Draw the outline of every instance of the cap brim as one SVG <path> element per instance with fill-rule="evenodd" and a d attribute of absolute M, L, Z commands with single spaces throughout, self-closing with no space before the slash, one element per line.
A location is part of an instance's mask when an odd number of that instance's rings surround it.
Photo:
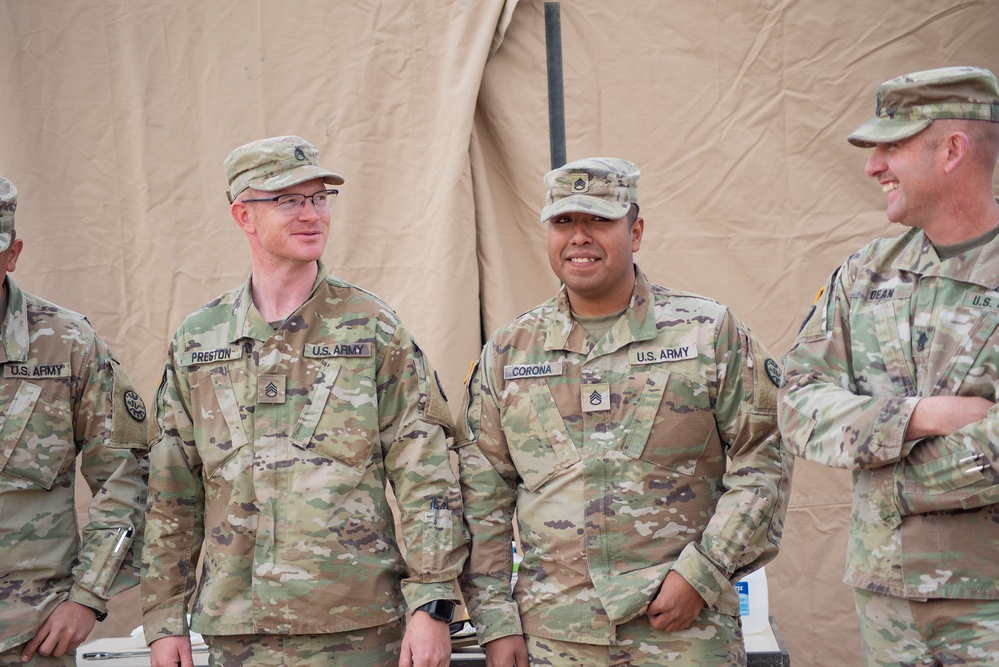
<path fill-rule="evenodd" d="M 873 117 L 846 138 L 854 146 L 869 148 L 881 143 L 890 143 L 911 137 L 925 129 L 932 123 L 932 119 L 909 120 Z"/>
<path fill-rule="evenodd" d="M 610 219 L 617 219 L 626 215 L 630 208 L 631 204 L 627 202 L 610 201 L 603 198 L 585 195 L 573 195 L 563 198 L 543 208 L 540 220 L 544 222 L 557 215 L 574 212 L 587 213 Z"/>
<path fill-rule="evenodd" d="M 266 192 L 272 192 L 296 185 L 310 180 L 321 179 L 327 184 L 340 185 L 344 183 L 344 178 L 319 166 L 307 165 L 271 177 L 250 182 L 247 187 Z"/>

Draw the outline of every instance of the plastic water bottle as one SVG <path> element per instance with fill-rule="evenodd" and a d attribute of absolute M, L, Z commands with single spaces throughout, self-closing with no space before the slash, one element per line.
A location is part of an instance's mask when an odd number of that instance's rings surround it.
<path fill-rule="evenodd" d="M 744 635 L 765 631 L 769 624 L 769 606 L 767 581 L 764 567 L 746 576 L 735 585 L 739 596 L 741 622 Z"/>
<path fill-rule="evenodd" d="M 513 560 L 511 584 L 511 589 L 515 587 L 517 582 L 519 565 L 522 560 L 522 556 L 518 553 L 516 541 L 512 541 L 511 544 L 513 555 Z"/>

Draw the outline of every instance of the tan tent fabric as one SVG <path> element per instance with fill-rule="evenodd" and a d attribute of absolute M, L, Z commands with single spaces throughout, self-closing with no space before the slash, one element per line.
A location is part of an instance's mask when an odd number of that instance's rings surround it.
<path fill-rule="evenodd" d="M 27 247 L 14 277 L 28 290 L 87 314 L 125 364 L 148 402 L 156 388 L 169 336 L 187 313 L 245 278 L 249 260 L 240 234 L 228 215 L 221 161 L 233 147 L 262 136 L 299 133 L 320 147 L 323 163 L 345 176 L 326 259 L 331 271 L 381 295 L 394 305 L 438 368 L 455 411 L 464 375 L 485 334 L 549 296 L 558 286 L 547 265 L 543 228 L 536 219 L 544 196 L 540 177 L 549 169 L 543 0 L 272 1 L 252 0 L 0 0 L 0 170 L 20 191 L 18 230 Z M 999 5 L 992 0 L 912 0 L 896 3 L 765 0 L 567 0 L 561 4 L 569 159 L 596 155 L 623 156 L 639 164 L 646 233 L 637 261 L 656 281 L 714 297 L 734 308 L 778 355 L 787 348 L 820 283 L 849 253 L 877 234 L 898 232 L 884 220 L 882 194 L 862 170 L 868 152 L 848 146 L 844 137 L 873 112 L 875 84 L 906 71 L 969 63 L 999 71 Z M 799 462 L 782 555 L 768 568 L 772 608 L 798 665 L 860 664 L 851 590 L 841 582 L 850 493 L 849 476 Z M 93 636 L 119 634 L 136 624 L 134 592 L 115 603 L 114 614 Z"/>

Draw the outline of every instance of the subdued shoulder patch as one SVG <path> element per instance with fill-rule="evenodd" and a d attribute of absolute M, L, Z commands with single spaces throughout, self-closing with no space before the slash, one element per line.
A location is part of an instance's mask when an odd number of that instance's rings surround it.
<path fill-rule="evenodd" d="M 147 414 L 145 405 L 140 396 L 133 390 L 127 390 L 123 395 L 125 408 L 131 417 L 139 422 L 143 422 L 146 418 Z"/>
<path fill-rule="evenodd" d="M 772 358 L 767 358 L 765 364 L 765 368 L 768 376 L 775 387 L 780 388 L 782 381 L 782 372 L 778 363 Z"/>
<path fill-rule="evenodd" d="M 454 437 L 455 431 L 452 416 L 438 376 L 436 371 L 432 371 L 433 378 L 428 378 L 427 387 L 427 399 L 423 416 L 426 421 L 440 425 L 448 437 Z"/>
<path fill-rule="evenodd" d="M 129 378 L 118 362 L 112 359 L 110 363 L 112 368 L 111 427 L 109 446 L 115 448 L 144 449 L 148 448 L 148 427 L 146 423 L 147 412 L 144 402 L 135 391 Z"/>

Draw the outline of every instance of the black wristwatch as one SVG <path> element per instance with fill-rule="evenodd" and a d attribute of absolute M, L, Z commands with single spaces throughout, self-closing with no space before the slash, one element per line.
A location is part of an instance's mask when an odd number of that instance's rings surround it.
<path fill-rule="evenodd" d="M 94 612 L 97 622 L 103 622 L 108 616 L 108 612 L 103 610 L 103 612 L 91 607 L 88 607 Z"/>
<path fill-rule="evenodd" d="M 439 599 L 430 602 L 417 607 L 416 611 L 424 611 L 428 613 L 432 619 L 446 623 L 450 623 L 453 617 L 455 606 L 454 601 Z"/>

